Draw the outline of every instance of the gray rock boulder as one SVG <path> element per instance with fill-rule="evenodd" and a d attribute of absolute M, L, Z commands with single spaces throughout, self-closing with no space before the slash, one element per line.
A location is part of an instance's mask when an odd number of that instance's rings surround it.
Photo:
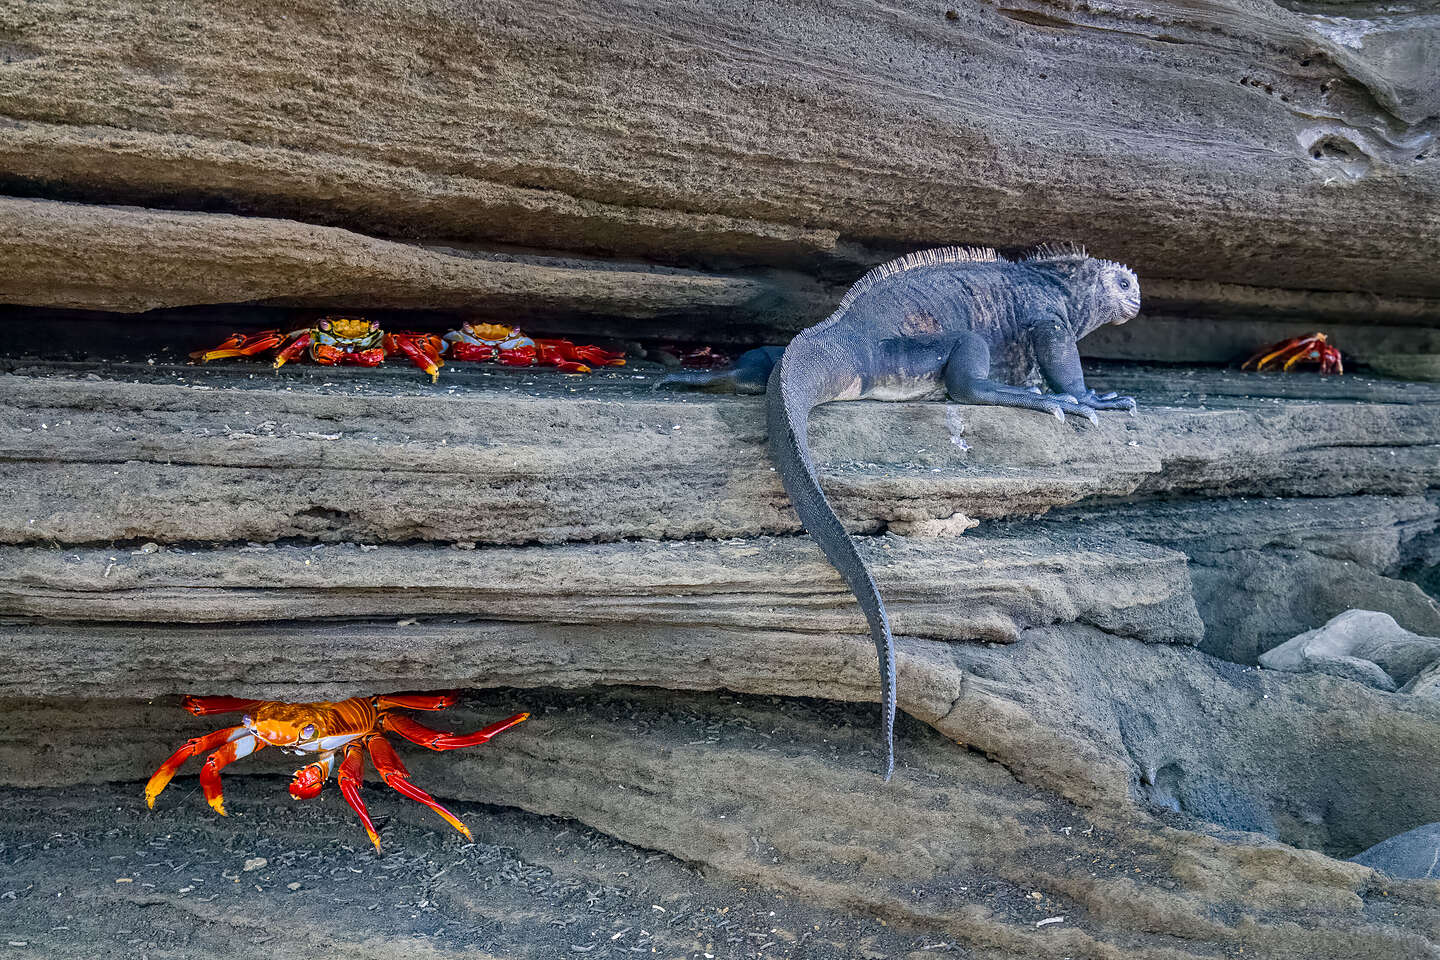
<path fill-rule="evenodd" d="M 1335 617 L 1321 627 L 1299 635 L 1261 656 L 1260 661 L 1265 668 L 1290 672 L 1321 672 L 1353 680 L 1386 691 L 1401 690 L 1440 660 L 1440 638 L 1420 636 L 1399 626 L 1391 615 L 1382 612 L 1352 609 Z"/>
<path fill-rule="evenodd" d="M 1381 871 L 1395 878 L 1424 879 L 1440 878 L 1440 823 L 1431 823 L 1419 827 L 1376 844 L 1351 859 L 1355 862 Z"/>

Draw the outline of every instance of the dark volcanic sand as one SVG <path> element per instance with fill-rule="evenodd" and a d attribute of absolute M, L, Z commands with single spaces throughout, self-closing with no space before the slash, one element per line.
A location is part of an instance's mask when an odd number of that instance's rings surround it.
<path fill-rule="evenodd" d="M 369 798 L 385 851 L 377 857 L 351 811 L 335 791 L 305 804 L 290 801 L 281 778 L 230 777 L 225 784 L 229 817 L 221 819 L 206 808 L 194 777 L 178 778 L 153 812 L 145 809 L 140 783 L 44 790 L 0 789 L 0 957 L 376 957 L 759 957 L 897 956 L 917 949 L 944 952 L 946 946 L 899 933 L 878 921 L 820 909 L 772 892 L 704 876 L 674 858 L 623 844 L 572 822 L 475 804 L 446 803 L 474 832 L 473 844 L 400 796 Z"/>

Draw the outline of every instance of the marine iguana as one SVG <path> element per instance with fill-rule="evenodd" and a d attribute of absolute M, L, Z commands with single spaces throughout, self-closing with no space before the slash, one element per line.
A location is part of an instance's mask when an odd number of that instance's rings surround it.
<path fill-rule="evenodd" d="M 1063 421 L 1068 412 L 1098 423 L 1096 410 L 1135 409 L 1134 399 L 1086 389 L 1076 343 L 1101 325 L 1126 323 L 1140 312 L 1140 288 L 1135 274 L 1122 264 L 1091 258 L 1079 247 L 1051 243 L 1018 260 L 1007 260 L 988 248 L 946 247 L 915 252 L 874 268 L 851 287 L 829 318 L 801 332 L 783 351 L 770 346 L 744 354 L 732 371 L 670 375 L 662 383 L 693 386 L 733 385 L 739 392 L 752 392 L 766 378 L 770 454 L 803 525 L 854 592 L 867 619 L 879 659 L 886 781 L 894 771 L 895 659 L 889 616 L 870 571 L 822 491 L 808 445 L 808 419 L 813 408 L 828 401 L 860 399 L 908 400 L 944 393 L 957 402 L 1011 406 L 1050 413 Z M 1045 394 L 1027 385 L 1040 374 L 1056 393 Z"/>

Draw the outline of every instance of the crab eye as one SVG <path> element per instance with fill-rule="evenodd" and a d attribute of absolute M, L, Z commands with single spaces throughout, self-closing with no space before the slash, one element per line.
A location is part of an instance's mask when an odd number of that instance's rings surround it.
<path fill-rule="evenodd" d="M 315 737 L 316 732 L 316 728 L 314 724 L 307 724 L 301 732 L 301 738 L 304 740 L 309 740 Z"/>
<path fill-rule="evenodd" d="M 328 332 L 331 328 L 331 323 L 327 320 L 322 320 L 317 324 L 317 328 L 322 331 Z"/>
<path fill-rule="evenodd" d="M 241 719 L 242 725 L 246 727 L 253 727 L 253 718 L 249 715 L 244 715 Z"/>

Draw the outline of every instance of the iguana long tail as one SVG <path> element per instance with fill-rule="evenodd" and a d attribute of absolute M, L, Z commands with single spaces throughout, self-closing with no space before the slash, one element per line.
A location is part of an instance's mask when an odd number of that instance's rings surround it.
<path fill-rule="evenodd" d="M 854 592 L 866 617 L 878 656 L 882 690 L 882 718 L 885 747 L 885 780 L 890 780 L 894 764 L 894 724 L 896 709 L 896 665 L 890 622 L 878 589 L 866 563 L 823 493 L 808 447 L 808 417 L 815 406 L 836 398 L 834 373 L 822 374 L 836 359 L 814 347 L 803 334 L 790 345 L 772 372 L 767 390 L 769 451 L 802 523 Z"/>
<path fill-rule="evenodd" d="M 733 370 L 721 369 L 719 370 L 678 370 L 670 372 L 654 385 L 652 389 L 674 386 L 702 388 L 733 383 Z"/>

